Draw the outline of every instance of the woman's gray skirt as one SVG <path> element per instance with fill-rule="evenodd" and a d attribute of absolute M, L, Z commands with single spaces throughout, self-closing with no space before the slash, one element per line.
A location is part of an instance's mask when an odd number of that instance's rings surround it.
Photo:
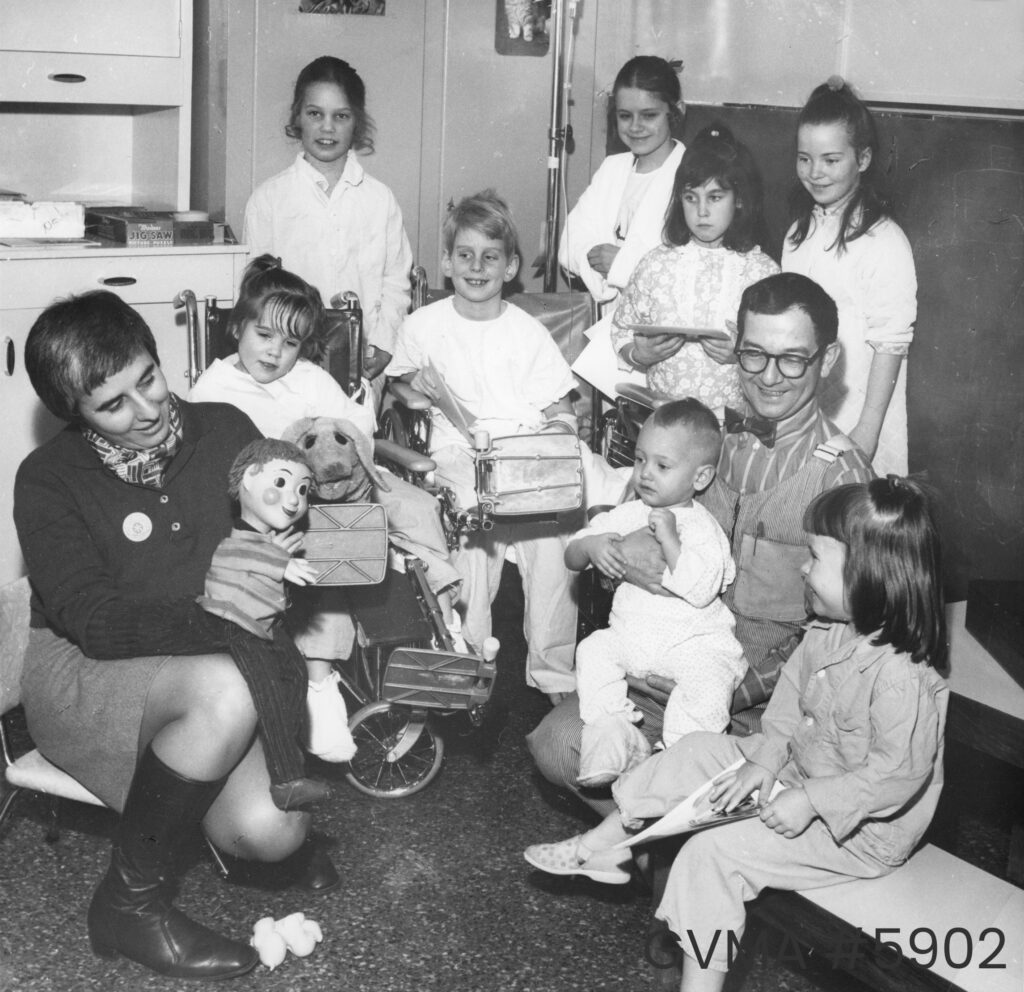
<path fill-rule="evenodd" d="M 31 631 L 22 680 L 22 698 L 30 736 L 42 754 L 114 809 L 121 811 L 137 763 L 140 731 L 148 694 L 154 678 L 170 655 L 98 662 L 84 655 L 78 647 L 46 628 L 35 628 Z"/>

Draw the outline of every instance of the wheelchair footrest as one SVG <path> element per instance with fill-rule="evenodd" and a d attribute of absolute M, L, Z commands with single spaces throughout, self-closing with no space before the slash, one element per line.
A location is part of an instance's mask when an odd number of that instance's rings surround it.
<path fill-rule="evenodd" d="M 485 704 L 492 692 L 496 675 L 496 663 L 470 655 L 435 650 L 398 647 L 392 651 L 385 671 L 382 698 L 388 701 L 405 705 L 451 710 L 468 710 Z"/>

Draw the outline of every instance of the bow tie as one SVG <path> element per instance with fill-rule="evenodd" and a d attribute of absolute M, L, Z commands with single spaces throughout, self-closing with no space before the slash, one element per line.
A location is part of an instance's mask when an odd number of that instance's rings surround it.
<path fill-rule="evenodd" d="M 776 423 L 757 416 L 749 416 L 745 417 L 727 407 L 725 411 L 725 427 L 727 433 L 732 434 L 745 432 L 752 434 L 764 445 L 769 448 L 774 447 L 776 436 Z"/>

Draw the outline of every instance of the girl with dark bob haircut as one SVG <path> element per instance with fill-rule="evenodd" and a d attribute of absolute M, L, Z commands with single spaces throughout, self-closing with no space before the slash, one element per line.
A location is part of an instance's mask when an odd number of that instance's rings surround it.
<path fill-rule="evenodd" d="M 926 488 L 917 480 L 891 475 L 862 484 L 845 485 L 822 493 L 805 511 L 803 526 L 810 533 L 834 539 L 846 547 L 844 574 L 847 603 L 853 627 L 862 635 L 873 634 L 873 645 L 891 644 L 897 651 L 908 653 L 913 660 L 940 668 L 946 657 L 946 636 L 941 580 L 941 560 L 939 538 Z"/>
<path fill-rule="evenodd" d="M 687 223 L 683 207 L 686 190 L 696 189 L 714 180 L 724 190 L 732 190 L 735 201 L 735 213 L 724 235 L 722 247 L 743 253 L 764 242 L 762 201 L 763 186 L 759 169 L 749 148 L 735 138 L 730 130 L 721 124 L 716 123 L 700 132 L 687 148 L 676 174 L 670 203 L 666 215 L 664 238 L 665 244 L 680 245 L 688 243 L 693 235 Z"/>

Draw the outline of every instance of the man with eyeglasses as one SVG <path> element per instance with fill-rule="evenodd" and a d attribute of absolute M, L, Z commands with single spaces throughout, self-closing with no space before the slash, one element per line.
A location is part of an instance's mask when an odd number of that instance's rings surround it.
<path fill-rule="evenodd" d="M 726 435 L 715 481 L 698 499 L 709 509 L 729 536 L 738 577 L 723 595 L 737 622 L 735 631 L 749 665 L 747 676 L 734 695 L 732 734 L 747 734 L 760 730 L 760 715 L 785 662 L 799 642 L 807 613 L 800 570 L 808 555 L 802 521 L 805 508 L 818 493 L 846 483 L 866 481 L 874 476 L 868 458 L 820 411 L 818 397 L 821 381 L 835 372 L 840 353 L 836 304 L 818 284 L 798 273 L 780 273 L 749 286 L 741 297 L 735 349 L 741 386 L 749 409 L 725 412 Z M 581 727 L 575 693 L 548 714 L 526 740 L 541 773 L 555 785 L 575 792 L 603 816 L 615 809 L 609 795 L 589 790 L 581 794 L 576 784 Z M 619 545 L 631 564 L 626 579 L 652 589 L 659 587 L 665 564 L 658 545 L 647 531 L 638 531 Z M 630 695 L 646 715 L 641 729 L 655 742 L 660 734 L 659 708 L 641 694 Z M 664 700 L 671 685 L 650 676 L 653 698 Z"/>

